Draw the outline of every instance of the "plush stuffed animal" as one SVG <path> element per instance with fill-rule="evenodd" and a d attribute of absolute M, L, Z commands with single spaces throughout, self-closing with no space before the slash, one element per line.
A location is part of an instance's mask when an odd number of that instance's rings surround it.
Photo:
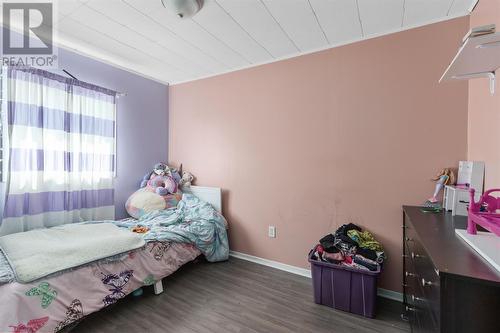
<path fill-rule="evenodd" d="M 178 169 L 174 168 L 170 168 L 171 174 L 171 175 L 176 183 L 179 184 L 179 183 L 181 179 L 180 173 L 179 173 Z"/>
<path fill-rule="evenodd" d="M 162 163 L 157 163 L 154 167 L 152 172 L 144 176 L 140 187 L 142 188 L 147 186 L 151 188 L 158 194 L 163 196 L 169 194 L 177 192 L 177 183 L 172 176 L 172 172 L 166 164 Z"/>
<path fill-rule="evenodd" d="M 159 175 L 164 175 L 170 171 L 167 165 L 163 163 L 156 163 L 152 171 L 144 175 L 143 179 L 140 185 L 140 188 L 146 187 L 149 180 L 153 178 L 154 176 Z"/>
<path fill-rule="evenodd" d="M 179 183 L 179 186 L 183 188 L 186 187 L 190 187 L 194 179 L 194 177 L 191 173 L 187 172 L 183 172 L 182 177 Z"/>
<path fill-rule="evenodd" d="M 144 176 L 142 182 L 141 180 L 140 188 L 146 187 L 149 180 L 153 178 L 156 175 L 165 175 L 173 177 L 175 182 L 179 184 L 181 177 L 178 169 L 174 168 L 171 168 L 167 165 L 163 163 L 157 163 L 154 167 L 153 171 L 152 171 Z M 181 167 L 182 169 L 182 164 Z"/>
<path fill-rule="evenodd" d="M 154 190 L 159 195 L 163 196 L 177 192 L 177 184 L 171 176 L 159 175 L 157 175 L 148 181 L 147 186 Z"/>

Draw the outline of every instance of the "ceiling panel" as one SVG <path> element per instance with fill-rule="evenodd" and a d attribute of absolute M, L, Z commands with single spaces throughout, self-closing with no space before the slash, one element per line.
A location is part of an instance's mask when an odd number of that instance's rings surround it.
<path fill-rule="evenodd" d="M 176 83 L 218 74 L 280 59 L 304 54 L 345 42 L 360 40 L 374 34 L 385 34 L 411 27 L 424 25 L 458 15 L 466 15 L 478 0 L 206 0 L 203 9 L 192 18 L 180 19 L 161 4 L 161 0 L 55 0 L 58 8 L 56 16 L 58 22 L 59 44 L 95 58 L 164 82 Z"/>
<path fill-rule="evenodd" d="M 404 26 L 412 26 L 421 24 L 423 22 L 429 22 L 440 18 L 447 17 L 449 11 L 451 7 L 454 0 L 405 0 L 404 20 L 403 23 Z"/>
<path fill-rule="evenodd" d="M 199 65 L 210 73 L 224 71 L 228 69 L 225 65 L 202 50 L 196 45 L 190 43 L 180 36 L 177 35 L 162 25 L 151 18 L 148 13 L 155 10 L 159 5 L 161 10 L 166 10 L 159 3 L 159 1 L 147 0 L 128 0 L 123 2 L 123 6 L 121 10 L 127 25 L 137 31 L 140 31 L 146 34 L 157 43 L 180 54 L 195 63 Z M 151 4 L 146 6 L 138 7 L 141 4 Z"/>
<path fill-rule="evenodd" d="M 142 53 L 138 52 L 134 49 L 117 42 L 103 35 L 99 32 L 83 25 L 69 18 L 65 18 L 60 24 L 62 30 L 59 34 L 59 37 L 67 41 L 67 47 L 88 56 L 99 55 L 99 59 L 109 63 L 113 63 L 120 67 L 151 78 L 158 78 L 158 73 L 172 81 L 179 80 L 184 80 L 183 76 L 175 76 L 172 71 L 163 67 L 163 64 L 145 58 Z M 65 68 L 68 70 L 78 77 L 78 73 L 72 71 L 71 68 Z M 73 44 L 72 40 L 75 40 L 75 36 L 78 36 L 78 42 Z M 84 45 L 85 52 L 81 52 Z"/>
<path fill-rule="evenodd" d="M 101 31 L 107 36 L 113 39 L 131 47 L 144 54 L 145 57 L 155 60 L 170 67 L 177 73 L 182 73 L 187 76 L 194 75 L 203 75 L 203 73 L 198 71 L 195 66 L 185 66 L 184 58 L 171 52 L 157 44 L 146 38 L 146 36 L 126 26 L 116 22 L 107 12 L 102 13 L 86 6 L 82 6 L 75 12 L 69 15 L 74 20 L 84 25 L 89 25 L 89 21 L 94 29 Z"/>
<path fill-rule="evenodd" d="M 363 30 L 365 36 L 382 33 L 386 31 L 393 31 L 402 27 L 403 17 L 404 1 L 398 0 L 379 0 L 375 1 L 371 0 L 358 0 L 360 14 Z M 437 0 L 430 0 L 435 1 Z"/>
<path fill-rule="evenodd" d="M 107 37 L 95 30 L 69 18 L 66 18 L 59 23 L 60 32 L 58 37 L 71 41 L 77 39 L 74 37 L 79 37 L 77 44 L 84 44 L 88 46 L 92 46 L 95 51 L 100 50 L 108 56 L 120 58 L 122 60 L 130 62 L 131 64 L 136 63 L 140 64 L 145 59 L 142 53 L 138 52 L 134 49 Z"/>
<path fill-rule="evenodd" d="M 317 20 L 316 15 L 311 6 L 308 0 L 262 0 L 264 4 L 280 26 L 283 28 L 301 51 L 316 49 L 324 47 L 328 45 L 328 41 Z"/>
<path fill-rule="evenodd" d="M 266 61 L 272 55 L 263 47 L 245 30 L 214 0 L 205 0 L 204 9 L 193 18 L 194 21 L 230 48 L 239 54 L 250 63 L 257 63 Z"/>
<path fill-rule="evenodd" d="M 55 15 L 56 19 L 61 19 L 61 18 L 78 9 L 86 0 L 53 0 L 54 5 L 56 9 L 56 13 Z"/>
<path fill-rule="evenodd" d="M 121 0 L 126 3 L 127 3 L 136 8 L 147 14 L 151 13 L 165 10 L 161 2 L 161 0 Z"/>
<path fill-rule="evenodd" d="M 253 38 L 270 54 L 275 58 L 282 57 L 299 51 L 292 41 L 280 27 L 266 9 L 266 8 L 260 0 L 216 0 L 219 5 Z"/>
<path fill-rule="evenodd" d="M 223 64 L 229 69 L 234 68 L 239 68 L 250 64 L 250 62 L 244 58 L 238 53 L 219 40 L 194 21 L 190 19 L 182 20 L 178 18 L 170 12 L 164 9 L 161 11 L 157 11 L 149 13 L 148 16 L 156 22 L 167 28 L 176 35 L 193 45 L 195 45 L 209 55 Z"/>
<path fill-rule="evenodd" d="M 199 75 L 208 75 L 214 71 L 208 66 L 204 66 L 200 58 L 187 57 L 176 48 L 167 45 L 167 40 L 166 35 L 170 38 L 170 42 L 176 38 L 167 30 L 160 25 L 149 19 L 142 13 L 120 0 L 91 0 L 86 4 L 93 9 L 105 15 L 115 22 L 140 35 L 140 42 L 134 41 L 136 45 L 140 47 L 146 52 L 160 57 L 165 61 L 183 69 L 186 69 Z M 125 34 L 123 40 L 129 40 L 128 36 Z M 159 41 L 165 42 L 159 45 Z"/>
<path fill-rule="evenodd" d="M 462 15 L 470 11 L 475 5 L 477 1 L 477 0 L 472 1 L 470 0 L 454 0 L 452 4 L 448 13 L 448 15 L 454 16 L 455 15 Z"/>
<path fill-rule="evenodd" d="M 358 14 L 358 9 L 356 1 L 334 0 L 324 1 L 326 0 L 309 0 L 325 33 L 330 43 L 334 44 L 345 41 L 357 39 L 362 37 L 362 32 L 360 18 Z"/>

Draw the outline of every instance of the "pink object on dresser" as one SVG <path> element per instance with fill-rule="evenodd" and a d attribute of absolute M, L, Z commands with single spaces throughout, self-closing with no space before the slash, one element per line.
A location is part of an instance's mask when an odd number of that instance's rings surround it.
<path fill-rule="evenodd" d="M 495 212 L 500 208 L 500 198 L 489 194 L 493 192 L 500 192 L 500 189 L 492 189 L 487 191 L 483 194 L 478 202 L 474 202 L 474 196 L 475 190 L 470 188 L 470 204 L 468 216 L 468 221 L 467 232 L 470 234 L 477 234 L 477 225 L 479 225 L 498 236 L 500 236 L 500 214 Z M 486 212 L 480 212 L 482 204 L 486 204 Z"/>

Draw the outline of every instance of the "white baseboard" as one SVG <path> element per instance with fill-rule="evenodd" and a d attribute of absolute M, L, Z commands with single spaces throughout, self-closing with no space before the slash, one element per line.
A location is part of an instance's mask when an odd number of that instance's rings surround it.
<path fill-rule="evenodd" d="M 311 278 L 311 271 L 308 269 L 298 267 L 262 258 L 234 251 L 230 251 L 230 256 L 259 264 L 266 266 L 275 268 L 284 271 L 309 278 Z"/>
<path fill-rule="evenodd" d="M 230 256 L 262 265 L 270 267 L 291 273 L 309 278 L 311 278 L 311 271 L 308 269 L 298 267 L 290 265 L 267 259 L 262 258 L 239 252 L 235 251 L 230 251 Z M 378 288 L 377 292 L 378 296 L 397 301 L 401 302 L 403 301 L 403 297 L 402 293 L 397 292 L 389 290 L 382 288 Z"/>

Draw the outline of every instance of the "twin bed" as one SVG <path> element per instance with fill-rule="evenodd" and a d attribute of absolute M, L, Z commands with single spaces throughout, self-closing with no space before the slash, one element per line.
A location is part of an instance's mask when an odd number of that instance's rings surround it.
<path fill-rule="evenodd" d="M 218 261 L 227 259 L 228 253 L 227 237 L 225 220 L 220 213 L 221 202 L 220 189 L 193 186 L 190 193 L 185 193 L 177 209 L 172 209 L 162 212 L 155 212 L 139 220 L 133 220 L 89 222 L 83 224 L 92 227 L 92 224 L 107 222 L 125 230 L 130 230 L 132 226 L 139 224 L 148 227 L 150 231 L 144 235 L 145 245 L 130 251 L 53 273 L 26 283 L 0 251 L 0 303 L 2 307 L 0 314 L 0 332 L 57 332 L 87 315 L 114 303 L 142 286 L 155 285 L 155 294 L 162 291 L 162 279 L 176 271 L 181 266 L 202 254 L 210 261 Z"/>

